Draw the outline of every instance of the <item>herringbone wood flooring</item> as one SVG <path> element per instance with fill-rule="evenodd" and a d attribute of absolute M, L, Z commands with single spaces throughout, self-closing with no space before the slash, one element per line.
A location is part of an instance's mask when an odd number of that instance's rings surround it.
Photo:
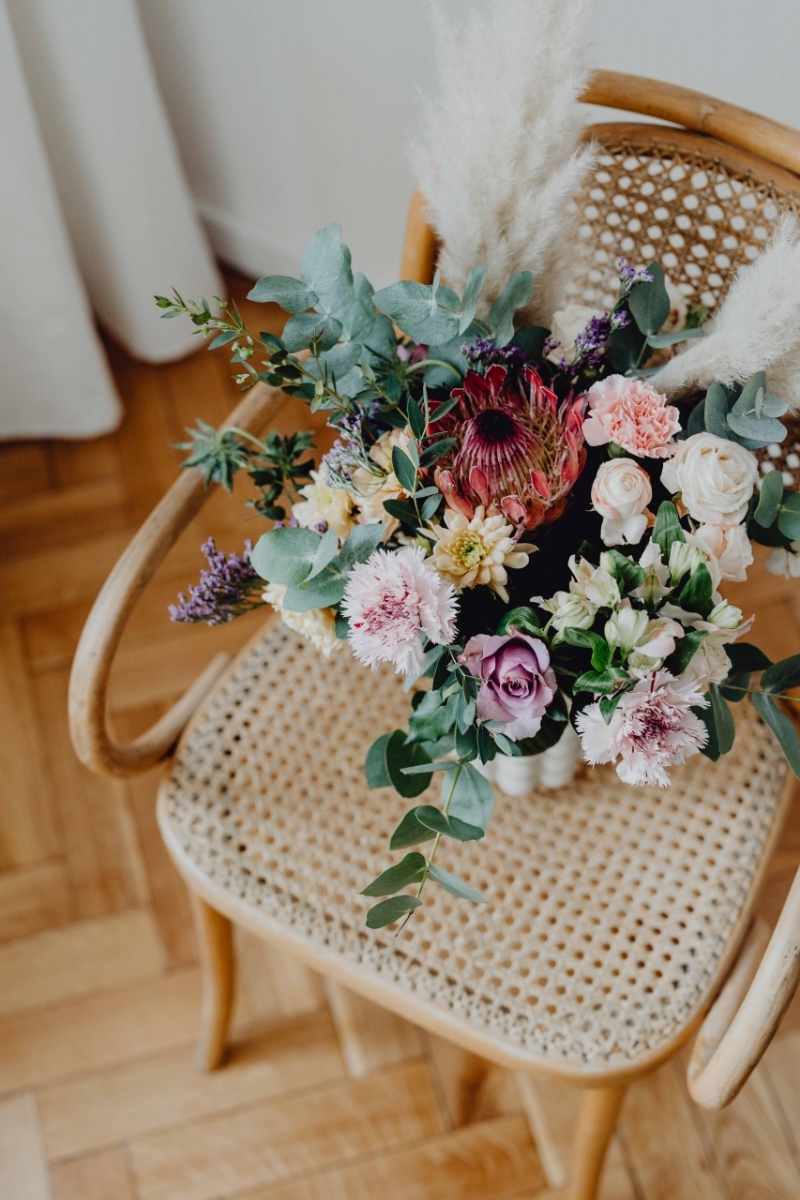
<path fill-rule="evenodd" d="M 198 415 L 218 424 L 238 397 L 223 359 L 201 354 L 173 366 L 147 367 L 108 347 L 127 411 L 119 433 L 90 442 L 27 442 L 0 447 L 0 1094 L 0 1198 L 15 1200 L 493 1200 L 550 1195 L 513 1079 L 322 982 L 302 966 L 242 935 L 234 1049 L 229 1066 L 206 1078 L 190 1066 L 200 995 L 195 945 L 184 891 L 162 848 L 154 819 L 155 776 L 109 783 L 84 772 L 72 754 L 65 720 L 69 663 L 93 597 L 128 539 L 177 474 L 180 454 L 171 447 Z M 701 1114 L 687 1099 L 679 1062 L 631 1089 L 607 1170 L 602 1200 L 796 1200 L 800 1195 L 800 1006 L 796 1005 L 759 1070 L 736 1103 L 720 1115 Z M 122 737 L 146 727 L 187 685 L 217 649 L 236 649 L 257 625 L 257 616 L 218 630 L 170 626 L 164 607 L 201 566 L 198 544 L 210 531 L 224 549 L 239 548 L 243 535 L 241 504 L 217 495 L 181 541 L 138 607 L 115 670 L 111 715 Z M 737 596 L 758 612 L 758 641 L 776 656 L 800 651 L 800 592 L 757 571 Z M 800 858 L 800 809 L 795 808 L 764 890 L 762 909 L 773 921 Z M 568 1133 L 571 1098 L 550 1093 L 546 1103 L 555 1144 Z M 281 414 L 282 427 L 308 426 L 308 412 L 299 404 Z M 245 282 L 231 276 L 231 289 L 241 296 Z"/>

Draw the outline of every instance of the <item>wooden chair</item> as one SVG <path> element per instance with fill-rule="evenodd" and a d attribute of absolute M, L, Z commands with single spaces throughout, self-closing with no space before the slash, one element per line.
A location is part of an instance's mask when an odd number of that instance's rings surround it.
<path fill-rule="evenodd" d="M 699 1030 L 688 1074 L 691 1093 L 702 1106 L 721 1107 L 735 1096 L 774 1034 L 800 975 L 800 875 L 771 938 L 750 915 L 787 803 L 786 767 L 774 741 L 749 708 L 733 752 L 715 765 L 697 758 L 676 773 L 670 790 L 620 788 L 613 772 L 596 770 L 564 790 L 515 800 L 500 796 L 487 842 L 449 847 L 447 865 L 479 887 L 490 903 L 477 907 L 434 894 L 402 933 L 366 931 L 359 889 L 385 866 L 386 839 L 406 805 L 399 797 L 365 788 L 361 762 L 375 732 L 404 724 L 408 700 L 392 672 L 369 673 L 343 649 L 329 662 L 274 620 L 231 663 L 217 658 L 178 704 L 148 732 L 129 745 L 117 745 L 107 730 L 104 704 L 111 663 L 132 607 L 154 571 L 208 494 L 198 470 L 185 470 L 111 572 L 88 620 L 74 662 L 70 698 L 71 733 L 80 759 L 101 774 L 126 775 L 167 763 L 157 808 L 164 840 L 193 897 L 205 974 L 199 1064 L 212 1070 L 223 1057 L 233 991 L 232 921 L 291 952 L 325 976 L 532 1083 L 529 1108 L 538 1131 L 546 1115 L 546 1080 L 564 1080 L 583 1089 L 569 1183 L 570 1200 L 593 1198 L 626 1086 L 676 1053 Z M 800 206 L 800 135 L 776 123 L 677 87 L 600 71 L 583 99 L 680 123 L 685 128 L 609 123 L 590 128 L 601 152 L 580 201 L 582 260 L 573 298 L 598 304 L 613 291 L 615 257 L 659 258 L 690 301 L 714 308 L 739 264 L 755 256 L 781 210 Z M 438 249 L 419 194 L 411 204 L 401 277 L 429 281 Z M 275 390 L 259 385 L 239 404 L 229 423 L 253 431 L 264 429 L 284 400 Z M 370 713 L 369 729 L 354 730 L 338 697 L 344 688 L 350 706 Z M 547 1152 L 544 1164 L 552 1184 L 562 1182 L 560 1164 Z"/>

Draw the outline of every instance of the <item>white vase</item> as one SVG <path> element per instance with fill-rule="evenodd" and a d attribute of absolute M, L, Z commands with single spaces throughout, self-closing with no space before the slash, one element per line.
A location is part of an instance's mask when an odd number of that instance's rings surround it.
<path fill-rule="evenodd" d="M 537 787 L 554 788 L 565 786 L 574 778 L 580 754 L 580 739 L 569 723 L 559 741 L 540 755 L 515 757 L 497 755 L 495 759 L 479 769 L 507 795 L 516 796 L 525 794 Z"/>

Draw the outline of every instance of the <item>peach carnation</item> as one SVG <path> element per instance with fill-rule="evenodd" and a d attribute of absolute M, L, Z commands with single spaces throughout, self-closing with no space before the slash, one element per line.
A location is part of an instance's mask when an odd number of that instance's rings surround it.
<path fill-rule="evenodd" d="M 582 427 L 586 444 L 597 446 L 613 441 L 630 454 L 639 457 L 666 458 L 674 454 L 678 446 L 671 440 L 680 428 L 679 413 L 676 407 L 667 404 L 667 398 L 645 381 L 613 375 L 594 384 L 588 391 L 590 412 Z"/>

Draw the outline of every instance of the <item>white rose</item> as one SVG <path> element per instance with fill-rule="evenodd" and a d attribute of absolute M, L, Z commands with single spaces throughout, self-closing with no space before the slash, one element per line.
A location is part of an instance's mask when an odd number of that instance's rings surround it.
<path fill-rule="evenodd" d="M 560 344 L 547 358 L 556 363 L 562 359 L 571 364 L 576 356 L 575 338 L 584 330 L 591 319 L 605 314 L 585 306 L 571 303 L 553 314 L 551 322 L 551 337 Z"/>
<path fill-rule="evenodd" d="M 745 517 L 758 475 L 757 461 L 752 453 L 737 443 L 703 431 L 681 442 L 675 456 L 662 467 L 661 480 L 669 492 L 681 494 L 682 501 L 693 518 L 701 523 L 728 527 L 741 524 Z"/>
<path fill-rule="evenodd" d="M 747 578 L 747 569 L 754 561 L 751 545 L 744 525 L 736 525 L 728 527 L 706 524 L 695 530 L 694 538 L 719 565 L 722 580 L 743 581 Z"/>
<path fill-rule="evenodd" d="M 603 518 L 601 536 L 605 545 L 634 544 L 640 541 L 647 527 L 646 509 L 652 498 L 652 489 L 648 474 L 630 458 L 616 458 L 603 463 L 599 468 L 592 487 L 591 497 L 594 508 Z"/>

